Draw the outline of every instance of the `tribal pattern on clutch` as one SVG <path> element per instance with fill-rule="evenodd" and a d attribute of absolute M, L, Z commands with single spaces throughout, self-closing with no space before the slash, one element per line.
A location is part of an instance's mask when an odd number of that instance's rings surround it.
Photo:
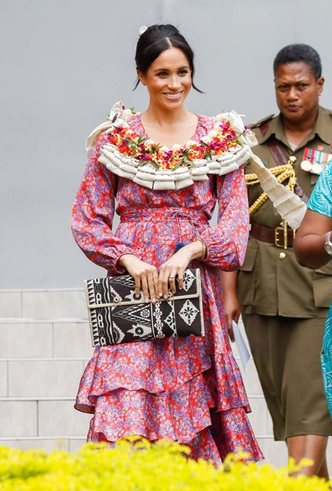
<path fill-rule="evenodd" d="M 92 346 L 103 346 L 154 339 L 161 339 L 166 337 L 199 336 L 204 336 L 204 327 L 200 277 L 200 269 L 187 269 L 184 274 L 183 290 L 178 290 L 174 295 L 170 292 L 168 299 L 162 299 L 155 302 L 144 303 L 142 290 L 139 298 L 135 298 L 135 282 L 132 276 L 126 275 L 86 280 L 85 284 L 92 341 Z"/>

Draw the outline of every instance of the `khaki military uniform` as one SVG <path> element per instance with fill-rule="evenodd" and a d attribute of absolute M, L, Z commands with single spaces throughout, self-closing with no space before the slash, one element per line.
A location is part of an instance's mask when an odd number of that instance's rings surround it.
<path fill-rule="evenodd" d="M 332 297 L 332 263 L 315 271 L 302 267 L 297 263 L 292 246 L 292 232 L 289 230 L 285 244 L 283 231 L 280 227 L 281 217 L 268 199 L 251 217 L 252 233 L 256 238 L 250 237 L 246 257 L 238 277 L 238 294 L 244 322 L 251 348 L 274 425 L 275 438 L 279 440 L 301 434 L 332 435 L 332 421 L 329 417 L 322 381 L 319 354 L 321 348 L 324 324 Z M 293 167 L 300 187 L 296 191 L 305 201 L 310 195 L 319 176 L 301 169 L 305 148 L 322 151 L 325 155 L 332 154 L 332 112 L 320 107 L 315 127 L 305 140 L 293 151 L 284 133 L 280 116 L 272 118 L 253 128 L 259 143 L 253 150 L 269 169 L 280 165 L 282 158 L 285 162 L 293 155 L 296 159 Z M 251 206 L 262 193 L 260 185 L 248 186 L 249 202 Z M 249 163 L 246 167 L 246 174 L 254 172 Z M 315 383 L 315 391 L 310 390 Z M 308 397 L 308 392 L 312 392 L 312 397 Z"/>

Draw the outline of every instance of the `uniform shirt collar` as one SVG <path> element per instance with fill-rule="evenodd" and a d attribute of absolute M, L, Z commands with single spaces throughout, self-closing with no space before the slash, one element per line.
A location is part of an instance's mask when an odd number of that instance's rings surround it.
<path fill-rule="evenodd" d="M 331 127 L 332 119 L 332 115 L 331 111 L 319 106 L 318 118 L 317 119 L 313 132 L 318 135 L 320 139 L 329 145 L 332 145 L 332 134 Z"/>
<path fill-rule="evenodd" d="M 331 129 L 332 123 L 332 115 L 331 111 L 319 106 L 318 115 L 315 125 L 312 131 L 306 139 L 306 143 L 307 142 L 313 139 L 317 135 L 323 141 L 329 145 L 332 145 L 332 133 Z M 288 142 L 283 130 L 282 119 L 280 114 L 268 122 L 268 126 L 266 130 L 262 132 L 258 130 L 257 139 L 259 144 L 264 144 L 273 134 L 275 138 L 284 143 L 288 146 Z"/>

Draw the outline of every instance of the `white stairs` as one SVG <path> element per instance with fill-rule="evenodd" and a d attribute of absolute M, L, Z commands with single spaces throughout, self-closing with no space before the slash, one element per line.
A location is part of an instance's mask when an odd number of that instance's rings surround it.
<path fill-rule="evenodd" d="M 79 413 L 73 409 L 77 387 L 85 365 L 92 353 L 89 330 L 86 318 L 85 298 L 83 290 L 31 290 L 27 291 L 0 291 L 0 445 L 21 448 L 44 448 L 48 451 L 59 447 L 73 452 L 84 443 L 91 415 Z"/>

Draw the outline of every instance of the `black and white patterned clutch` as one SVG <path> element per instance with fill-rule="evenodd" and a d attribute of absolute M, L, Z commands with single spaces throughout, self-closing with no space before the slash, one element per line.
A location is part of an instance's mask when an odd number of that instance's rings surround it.
<path fill-rule="evenodd" d="M 86 280 L 85 285 L 92 342 L 92 346 L 102 346 L 153 339 L 159 339 L 167 337 L 198 336 L 204 336 L 204 328 L 201 289 L 199 269 L 187 269 L 184 274 L 183 289 L 177 291 L 174 295 L 170 294 L 169 298 L 160 300 L 154 303 L 144 303 L 142 291 L 139 299 L 135 299 L 135 283 L 132 276 L 127 275 Z"/>

